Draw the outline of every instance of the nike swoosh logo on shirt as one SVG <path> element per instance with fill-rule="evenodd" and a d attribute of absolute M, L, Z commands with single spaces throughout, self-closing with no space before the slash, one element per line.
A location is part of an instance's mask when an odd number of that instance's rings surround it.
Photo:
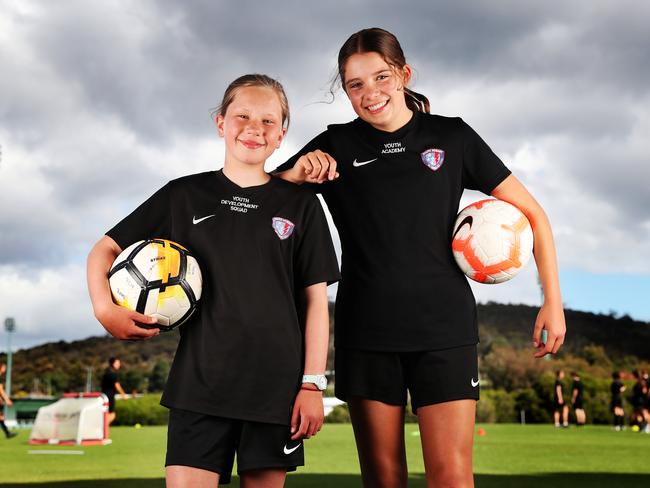
<path fill-rule="evenodd" d="M 194 217 L 193 218 L 192 223 L 195 225 L 207 219 L 215 216 L 215 214 L 212 214 L 198 219 Z"/>
<path fill-rule="evenodd" d="M 471 383 L 472 387 L 475 387 L 479 385 L 480 381 L 480 379 L 475 382 L 473 378 L 471 378 Z"/>
<path fill-rule="evenodd" d="M 298 445 L 290 449 L 288 448 L 287 447 L 285 443 L 284 450 L 284 452 L 287 456 L 288 455 L 292 453 L 300 447 L 301 443 L 298 444 Z"/>
<path fill-rule="evenodd" d="M 353 166 L 355 167 L 359 167 L 368 164 L 377 160 L 379 158 L 376 158 L 374 159 L 362 162 L 357 162 L 356 158 L 353 162 Z"/>

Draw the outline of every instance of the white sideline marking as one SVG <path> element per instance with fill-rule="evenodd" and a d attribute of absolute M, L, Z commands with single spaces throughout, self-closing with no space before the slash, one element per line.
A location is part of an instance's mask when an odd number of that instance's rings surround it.
<path fill-rule="evenodd" d="M 30 450 L 29 449 L 28 454 L 39 454 L 72 455 L 81 455 L 85 454 L 85 452 L 80 450 Z"/>

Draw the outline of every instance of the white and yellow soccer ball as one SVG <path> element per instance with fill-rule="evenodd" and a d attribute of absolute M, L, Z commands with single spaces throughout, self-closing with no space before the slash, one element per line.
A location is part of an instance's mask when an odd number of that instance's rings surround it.
<path fill-rule="evenodd" d="M 116 259 L 109 272 L 109 282 L 113 298 L 117 304 L 146 315 L 156 317 L 158 321 L 153 327 L 159 327 L 161 331 L 168 331 L 183 324 L 195 311 L 202 292 L 202 275 L 197 261 L 186 248 L 172 241 L 164 239 L 149 239 L 134 243 L 125 249 Z"/>
<path fill-rule="evenodd" d="M 533 234 L 531 226 L 525 215 L 515 205 L 496 199 L 486 199 L 474 203 L 464 208 L 457 216 L 452 237 L 452 249 L 455 260 L 463 272 L 471 279 L 477 282 L 491 284 L 501 283 L 511 279 L 520 272 L 530 259 L 533 247 Z"/>

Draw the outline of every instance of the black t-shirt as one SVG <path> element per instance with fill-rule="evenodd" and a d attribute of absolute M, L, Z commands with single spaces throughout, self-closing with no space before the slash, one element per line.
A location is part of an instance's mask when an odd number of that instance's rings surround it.
<path fill-rule="evenodd" d="M 632 403 L 635 408 L 641 408 L 644 403 L 644 398 L 643 400 L 644 395 L 643 391 L 644 387 L 643 383 L 638 382 L 633 386 L 632 395 Z"/>
<path fill-rule="evenodd" d="M 577 393 L 575 401 L 577 403 L 581 403 L 583 400 L 583 394 L 584 386 L 581 380 L 574 380 L 572 386 L 572 391 L 576 391 L 577 389 Z"/>
<path fill-rule="evenodd" d="M 450 118 L 416 112 L 406 125 L 392 133 L 381 131 L 358 118 L 347 124 L 331 125 L 276 171 L 283 171 L 292 167 L 300 155 L 318 148 L 336 158 L 340 179 L 318 185 L 310 185 L 324 197 L 340 236 L 342 248 L 341 279 L 338 290 L 335 314 L 336 346 L 373 350 L 400 351 L 432 350 L 478 343 L 475 301 L 467 280 L 454 261 L 451 246 L 453 226 L 464 188 L 477 189 L 488 194 L 511 173 L 479 136 L 461 118 Z"/>
<path fill-rule="evenodd" d="M 109 397 L 115 396 L 117 391 L 115 387 L 115 383 L 118 382 L 118 376 L 117 372 L 110 368 L 107 368 L 102 378 L 101 383 L 101 391 Z"/>
<path fill-rule="evenodd" d="M 611 391 L 612 401 L 620 400 L 621 398 L 621 390 L 623 386 L 623 383 L 619 380 L 614 380 L 611 384 Z"/>
<path fill-rule="evenodd" d="M 554 385 L 554 402 L 557 404 L 563 404 L 565 403 L 563 390 L 563 385 L 561 381 L 556 379 Z M 562 395 L 562 399 L 560 402 L 560 397 L 558 394 L 558 388 L 559 386 L 559 391 Z"/>
<path fill-rule="evenodd" d="M 300 305 L 303 288 L 322 282 L 331 283 L 339 279 L 338 265 L 324 214 L 316 196 L 310 191 L 277 178 L 259 186 L 240 188 L 219 170 L 188 176 L 171 181 L 107 233 L 123 248 L 138 240 L 155 237 L 168 238 L 188 248 L 197 259 L 203 275 L 203 292 L 198 310 L 180 329 L 181 337 L 161 402 L 165 406 L 218 416 L 270 423 L 288 424 L 294 397 L 300 385 L 303 368 L 303 326 Z"/>

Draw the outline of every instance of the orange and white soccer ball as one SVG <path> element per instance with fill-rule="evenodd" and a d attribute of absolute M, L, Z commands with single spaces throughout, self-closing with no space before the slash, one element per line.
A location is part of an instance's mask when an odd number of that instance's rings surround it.
<path fill-rule="evenodd" d="M 486 199 L 474 203 L 464 208 L 459 214 L 454 225 L 452 244 L 453 255 L 460 268 L 470 279 L 481 283 L 494 284 L 508 281 L 520 272 L 530 259 L 533 247 L 533 235 L 531 226 L 527 218 L 518 208 L 504 201 L 493 199 Z"/>
<path fill-rule="evenodd" d="M 125 249 L 116 259 L 109 272 L 109 282 L 113 298 L 117 304 L 146 315 L 154 316 L 159 321 L 152 327 L 158 327 L 163 332 L 179 326 L 189 318 L 197 307 L 202 291 L 202 276 L 198 263 L 188 250 L 179 244 L 165 239 L 149 239 L 134 243 Z"/>

